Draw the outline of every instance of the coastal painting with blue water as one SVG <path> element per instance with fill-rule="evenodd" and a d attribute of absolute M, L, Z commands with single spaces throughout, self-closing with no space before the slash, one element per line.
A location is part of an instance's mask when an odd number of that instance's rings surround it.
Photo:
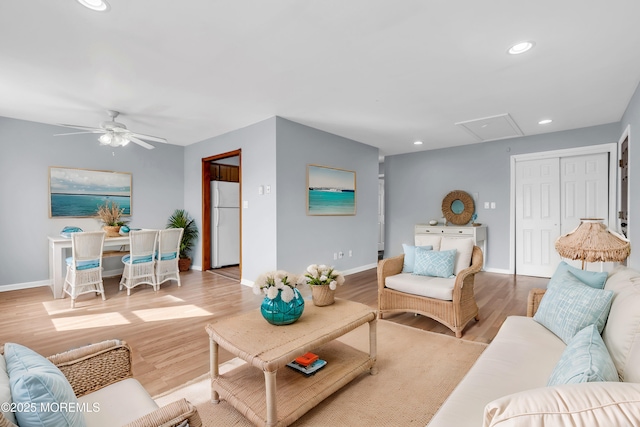
<path fill-rule="evenodd" d="M 125 173 L 64 168 L 50 167 L 50 217 L 91 217 L 96 216 L 97 209 L 107 201 L 113 201 L 124 209 L 124 215 L 131 215 L 131 173 Z"/>
<path fill-rule="evenodd" d="M 312 165 L 308 165 L 308 206 L 307 213 L 310 215 L 355 215 L 356 211 L 356 202 L 355 195 L 356 183 L 355 172 L 345 170 Z"/>

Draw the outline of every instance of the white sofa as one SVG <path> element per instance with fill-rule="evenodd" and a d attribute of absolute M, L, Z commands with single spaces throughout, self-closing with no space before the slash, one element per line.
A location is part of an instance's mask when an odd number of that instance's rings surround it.
<path fill-rule="evenodd" d="M 509 316 L 494 339 L 429 423 L 429 427 L 500 426 L 640 426 L 640 272 L 624 267 L 618 267 L 607 277 L 604 289 L 613 291 L 610 310 L 602 334 L 602 339 L 614 365 L 613 373 L 619 376 L 620 382 L 588 382 L 547 386 L 547 382 L 567 346 L 563 340 L 532 318 L 543 297 L 545 290 L 535 290 L 530 294 L 528 316 Z"/>

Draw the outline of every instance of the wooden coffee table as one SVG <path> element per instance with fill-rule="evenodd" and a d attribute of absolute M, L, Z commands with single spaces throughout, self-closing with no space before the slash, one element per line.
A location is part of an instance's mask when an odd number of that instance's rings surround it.
<path fill-rule="evenodd" d="M 300 319 L 291 325 L 275 326 L 268 323 L 258 310 L 213 322 L 206 327 L 210 340 L 211 364 L 211 387 L 212 401 L 217 404 L 221 398 L 227 401 L 256 425 L 275 426 L 289 425 L 324 399 L 362 373 L 368 371 L 375 375 L 376 343 L 376 311 L 366 305 L 337 298 L 333 306 L 315 307 L 311 301 L 305 301 L 305 309 Z M 285 365 L 308 351 L 312 351 L 327 361 L 327 365 L 313 375 L 307 377 Z M 369 354 L 333 340 L 369 322 Z M 218 345 L 247 362 L 247 363 L 225 374 L 218 374 Z"/>

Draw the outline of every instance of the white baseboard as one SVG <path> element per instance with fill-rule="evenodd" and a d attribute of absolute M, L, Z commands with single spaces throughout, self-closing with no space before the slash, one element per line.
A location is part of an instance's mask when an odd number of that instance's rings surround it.
<path fill-rule="evenodd" d="M 43 280 L 39 281 L 29 282 L 14 284 L 4 285 L 0 286 L 0 292 L 1 292 L 26 289 L 46 286 L 49 287 L 51 282 L 48 280 Z"/>
<path fill-rule="evenodd" d="M 513 272 L 512 272 L 507 269 L 486 268 L 482 271 L 493 273 L 506 274 L 513 274 Z"/>
<path fill-rule="evenodd" d="M 341 270 L 342 274 L 346 276 L 347 275 L 353 274 L 367 270 L 377 267 L 377 263 L 371 263 L 373 264 L 369 264 L 361 266 L 346 270 Z M 253 286 L 254 282 L 246 279 L 242 278 L 240 282 L 243 285 L 251 287 Z"/>

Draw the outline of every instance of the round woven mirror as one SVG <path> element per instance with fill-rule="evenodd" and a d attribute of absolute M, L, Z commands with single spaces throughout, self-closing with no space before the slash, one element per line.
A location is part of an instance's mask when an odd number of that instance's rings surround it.
<path fill-rule="evenodd" d="M 470 222 L 475 211 L 475 205 L 472 197 L 466 192 L 459 190 L 454 190 L 447 194 L 443 200 L 442 205 L 442 211 L 445 219 L 455 225 L 465 225 Z"/>

